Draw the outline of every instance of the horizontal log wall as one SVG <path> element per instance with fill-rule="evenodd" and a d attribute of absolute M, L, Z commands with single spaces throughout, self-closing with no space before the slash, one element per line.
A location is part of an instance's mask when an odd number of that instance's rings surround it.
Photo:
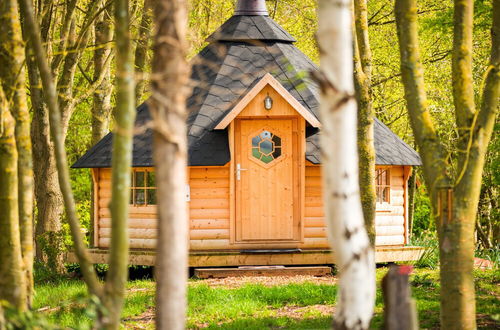
<path fill-rule="evenodd" d="M 139 207 L 129 206 L 129 226 L 130 248 L 140 248 L 149 249 L 155 248 L 155 243 L 157 228 L 157 212 L 155 206 L 151 206 Z M 98 200 L 96 204 L 98 211 L 99 220 L 97 225 L 98 237 L 97 243 L 99 247 L 104 248 L 110 247 L 111 233 L 111 216 L 109 208 L 109 204 L 111 200 L 111 169 L 100 169 L 98 183 L 99 189 Z"/>
<path fill-rule="evenodd" d="M 230 226 L 229 221 L 230 216 L 229 205 L 229 166 L 222 167 L 205 167 L 189 168 L 190 178 L 191 199 L 189 203 L 190 225 L 190 250 L 196 250 L 225 249 L 230 249 L 229 238 L 229 230 Z"/>
<path fill-rule="evenodd" d="M 375 223 L 376 225 L 376 245 L 401 245 L 405 244 L 405 187 L 404 170 L 403 166 L 391 166 L 390 169 L 390 203 L 377 204 L 377 210 Z"/>
<path fill-rule="evenodd" d="M 376 221 L 376 245 L 403 245 L 405 241 L 405 204 L 403 166 L 392 166 L 390 170 L 391 172 L 391 193 L 390 204 L 377 204 Z M 305 195 L 305 214 L 304 233 L 305 241 L 304 247 L 312 247 L 307 244 L 311 239 L 315 239 L 315 247 L 328 248 L 326 225 L 324 219 L 321 180 L 321 167 L 317 165 L 313 165 L 309 164 L 306 168 Z"/>
<path fill-rule="evenodd" d="M 189 204 L 190 224 L 190 250 L 228 249 L 243 248 L 243 246 L 235 246 L 230 244 L 229 201 L 229 166 L 189 168 L 190 184 L 190 200 Z M 391 167 L 391 204 L 377 205 L 376 228 L 377 235 L 376 240 L 376 245 L 404 245 L 405 230 L 404 187 L 403 166 Z M 311 248 L 329 248 L 324 217 L 321 180 L 321 167 L 314 165 L 308 165 L 305 171 L 305 199 L 304 240 L 297 246 L 304 249 Z M 152 206 L 142 207 L 131 207 L 129 225 L 130 247 L 138 249 L 154 249 L 156 242 L 157 218 L 156 207 Z M 99 247 L 105 248 L 110 246 L 111 218 L 108 206 L 111 198 L 111 174 L 109 169 L 100 169 L 99 174 L 99 191 L 97 204 L 99 219 L 97 226 L 98 236 L 97 242 Z"/>
<path fill-rule="evenodd" d="M 308 166 L 306 163 L 305 176 L 305 215 L 304 230 L 304 248 L 329 248 L 329 243 L 327 239 L 326 225 L 324 219 L 323 201 L 322 192 L 321 170 L 320 166 Z"/>
<path fill-rule="evenodd" d="M 189 204 L 190 226 L 190 249 L 195 250 L 220 249 L 230 249 L 229 242 L 229 166 L 222 167 L 189 168 L 190 186 L 190 200 Z M 140 249 L 154 249 L 156 245 L 157 219 L 156 206 L 136 207 L 130 206 L 129 235 L 131 248 Z M 108 208 L 111 196 L 111 173 L 109 169 L 100 169 L 99 174 L 99 194 L 97 203 L 99 219 L 98 226 L 98 246 L 104 248 L 110 247 L 111 229 L 111 216 Z"/>

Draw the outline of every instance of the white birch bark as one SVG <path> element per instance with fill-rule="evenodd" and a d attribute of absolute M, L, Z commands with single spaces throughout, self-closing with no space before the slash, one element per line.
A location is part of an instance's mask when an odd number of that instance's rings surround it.
<path fill-rule="evenodd" d="M 321 143 L 323 171 L 323 194 L 329 237 L 334 252 L 339 273 L 339 290 L 333 326 L 338 329 L 368 329 L 373 311 L 375 299 L 375 272 L 374 253 L 365 230 L 358 183 L 358 159 L 356 138 L 357 126 L 357 107 L 354 95 L 353 72 L 352 16 L 350 0 L 320 0 L 318 10 L 318 30 L 317 34 L 320 51 L 321 73 L 317 77 L 321 87 L 321 99 L 320 112 L 322 120 Z"/>

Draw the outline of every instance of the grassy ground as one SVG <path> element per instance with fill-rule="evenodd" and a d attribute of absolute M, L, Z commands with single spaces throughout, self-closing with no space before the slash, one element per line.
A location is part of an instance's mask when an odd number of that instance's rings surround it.
<path fill-rule="evenodd" d="M 331 315 L 334 309 L 336 290 L 335 278 L 292 277 L 294 278 L 257 278 L 214 280 L 190 280 L 189 293 L 188 328 L 253 329 L 276 328 L 313 329 L 325 329 L 331 326 Z M 95 303 L 85 297 L 85 287 L 79 280 L 64 280 L 36 286 L 35 308 L 45 315 L 52 324 L 58 324 L 64 327 L 88 329 L 95 310 Z M 439 328 L 439 295 L 438 270 L 417 269 L 412 276 L 413 296 L 416 298 L 421 328 Z M 124 313 L 124 324 L 125 328 L 148 329 L 153 328 L 154 306 L 154 284 L 151 280 L 129 281 Z M 476 271 L 478 326 L 483 329 L 500 327 L 500 274 L 499 270 Z M 377 294 L 376 313 L 372 323 L 374 329 L 381 328 L 383 307 L 380 289 Z M 378 283 L 387 270 L 382 268 L 377 270 Z"/>

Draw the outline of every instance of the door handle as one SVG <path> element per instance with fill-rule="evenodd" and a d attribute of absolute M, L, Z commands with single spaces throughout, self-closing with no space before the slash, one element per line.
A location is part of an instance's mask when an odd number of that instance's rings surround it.
<path fill-rule="evenodd" d="M 241 168 L 241 164 L 238 163 L 236 167 L 236 178 L 239 182 L 241 179 L 241 171 L 245 171 L 249 169 L 247 169 Z"/>

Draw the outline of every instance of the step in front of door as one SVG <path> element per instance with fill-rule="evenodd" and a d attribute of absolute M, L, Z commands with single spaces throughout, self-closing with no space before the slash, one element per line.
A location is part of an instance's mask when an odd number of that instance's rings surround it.
<path fill-rule="evenodd" d="M 278 266 L 244 266 L 236 268 L 195 268 L 194 273 L 195 277 L 203 279 L 212 278 L 240 277 L 265 276 L 287 276 L 304 275 L 315 276 L 317 277 L 331 275 L 332 270 L 331 267 L 325 266 L 292 267 Z"/>

